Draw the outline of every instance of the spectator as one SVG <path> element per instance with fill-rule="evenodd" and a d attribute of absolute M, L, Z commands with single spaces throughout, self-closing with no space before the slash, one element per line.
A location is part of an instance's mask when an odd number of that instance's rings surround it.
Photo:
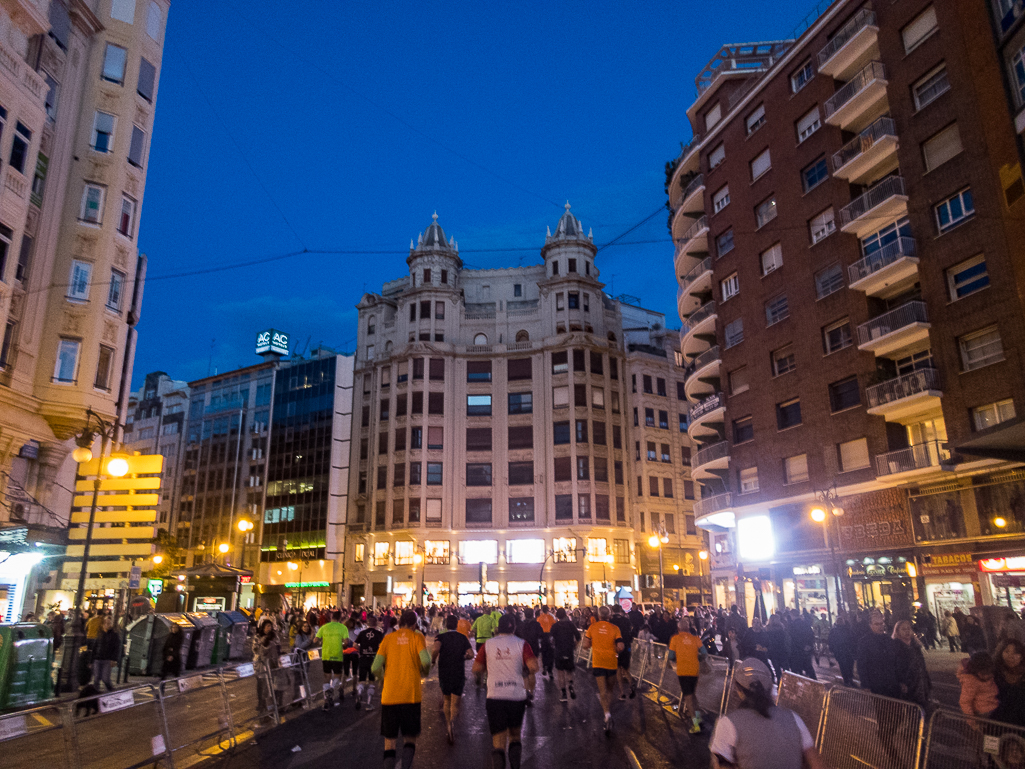
<path fill-rule="evenodd" d="M 1012 639 L 1006 639 L 999 644 L 994 655 L 995 672 L 994 677 L 997 687 L 998 706 L 993 712 L 991 718 L 1019 726 L 1025 726 L 1025 649 L 1019 641 Z"/>
<path fill-rule="evenodd" d="M 113 627 L 113 620 L 109 615 L 103 618 L 101 627 L 95 641 L 93 660 L 93 672 L 94 684 L 98 689 L 101 683 L 106 686 L 108 691 L 113 691 L 115 687 L 111 681 L 111 667 L 120 658 L 121 644 L 120 636 Z"/>
<path fill-rule="evenodd" d="M 877 610 L 872 612 L 868 625 L 870 631 L 861 640 L 858 645 L 857 665 L 861 688 L 866 689 L 876 694 L 898 699 L 901 697 L 901 688 L 897 642 L 886 635 L 885 621 L 882 614 Z"/>
<path fill-rule="evenodd" d="M 763 628 L 760 617 L 755 617 L 752 622 L 752 626 L 744 632 L 740 638 L 740 657 L 745 658 L 754 658 L 758 659 L 767 665 L 769 664 L 768 648 L 769 640 L 768 635 Z"/>
<path fill-rule="evenodd" d="M 812 657 L 815 646 L 815 635 L 807 616 L 799 614 L 794 610 L 791 616 L 790 630 L 791 644 L 791 663 L 795 672 L 813 680 L 818 680 L 812 662 Z"/>
<path fill-rule="evenodd" d="M 777 684 L 780 680 L 783 672 L 787 667 L 787 660 L 789 659 L 788 636 L 779 616 L 774 614 L 769 620 L 767 627 L 764 632 L 766 639 L 767 654 Z"/>
<path fill-rule="evenodd" d="M 828 643 L 830 649 L 839 667 L 845 686 L 854 687 L 853 675 L 857 648 L 857 643 L 847 615 L 839 614 L 835 625 L 830 632 Z"/>
<path fill-rule="evenodd" d="M 947 639 L 951 653 L 958 651 L 960 634 L 957 622 L 949 610 L 944 612 L 944 616 L 940 628 L 941 634 Z"/>
<path fill-rule="evenodd" d="M 915 634 L 909 620 L 900 620 L 895 626 L 892 638 L 899 642 L 898 649 L 900 684 L 903 699 L 916 703 L 925 710 L 928 706 L 932 683 L 926 666 L 921 643 Z"/>
<path fill-rule="evenodd" d="M 976 652 L 970 658 L 963 660 L 957 674 L 961 687 L 959 702 L 962 712 L 970 716 L 990 718 L 998 706 L 998 688 L 994 679 L 995 669 L 993 658 L 987 652 Z"/>
<path fill-rule="evenodd" d="M 179 676 L 181 668 L 181 653 L 184 640 L 181 628 L 177 623 L 172 622 L 169 633 L 163 645 L 161 653 L 161 671 L 160 676 L 161 680 L 168 677 L 175 678 Z"/>
<path fill-rule="evenodd" d="M 973 655 L 978 652 L 987 652 L 987 646 L 985 635 L 976 617 L 968 615 L 965 620 L 960 639 L 962 651 L 969 655 Z"/>

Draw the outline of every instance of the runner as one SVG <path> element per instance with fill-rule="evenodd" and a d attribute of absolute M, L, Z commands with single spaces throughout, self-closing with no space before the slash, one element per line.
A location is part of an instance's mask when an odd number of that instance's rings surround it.
<path fill-rule="evenodd" d="M 633 632 L 632 624 L 619 604 L 613 604 L 611 622 L 620 630 L 625 649 L 617 654 L 618 678 L 621 688 L 620 700 L 636 698 L 636 685 L 630 672 Z"/>
<path fill-rule="evenodd" d="M 675 656 L 676 670 L 683 699 L 684 710 L 691 718 L 690 733 L 696 734 L 701 732 L 701 722 L 696 710 L 694 697 L 699 673 L 699 656 L 704 650 L 699 637 L 694 634 L 692 625 L 689 619 L 685 617 L 678 622 L 679 632 L 670 639 L 669 652 Z"/>
<path fill-rule="evenodd" d="M 488 672 L 488 685 L 486 709 L 493 744 L 492 769 L 505 769 L 505 756 L 508 751 L 510 769 L 519 769 L 522 755 L 521 728 L 525 712 L 528 688 L 533 688 L 538 663 L 529 645 L 522 639 L 513 635 L 516 627 L 515 617 L 506 614 L 499 621 L 497 628 L 498 635 L 488 641 L 477 653 L 473 666 L 474 673 Z"/>
<path fill-rule="evenodd" d="M 556 611 L 556 622 L 552 627 L 553 652 L 556 683 L 561 691 L 560 702 L 567 703 L 567 685 L 570 698 L 576 699 L 576 695 L 573 685 L 573 675 L 575 668 L 574 657 L 576 646 L 581 637 L 580 632 L 569 618 L 565 609 L 561 608 Z"/>
<path fill-rule="evenodd" d="M 465 683 L 465 661 L 473 658 L 472 648 L 467 637 L 457 631 L 458 619 L 454 614 L 448 616 L 445 621 L 446 632 L 439 633 L 433 644 L 431 654 L 432 661 L 437 661 L 440 687 L 444 698 L 443 711 L 447 728 L 447 737 L 450 745 L 454 743 L 454 734 L 453 725 L 459 711 L 459 706 Z"/>
<path fill-rule="evenodd" d="M 494 633 L 494 625 L 492 620 L 492 616 L 489 612 L 485 611 L 472 623 L 471 632 L 474 637 L 478 651 L 482 647 L 484 643 L 492 637 Z"/>
<path fill-rule="evenodd" d="M 458 620 L 457 631 L 465 636 L 469 639 L 472 625 L 471 621 L 465 615 L 458 615 Z"/>
<path fill-rule="evenodd" d="M 367 619 L 367 627 L 359 633 L 356 639 L 356 645 L 359 655 L 358 672 L 353 682 L 353 693 L 356 700 L 355 709 L 360 710 L 364 694 L 366 695 L 366 706 L 368 710 L 372 709 L 373 696 L 376 689 L 371 672 L 374 660 L 384 636 L 383 632 L 377 628 L 377 617 L 371 614 Z"/>
<path fill-rule="evenodd" d="M 342 677 L 343 673 L 344 643 L 349 637 L 348 628 L 341 623 L 341 611 L 333 611 L 330 621 L 320 627 L 315 637 L 323 642 L 321 653 L 324 674 L 329 678 L 323 685 L 324 697 L 323 710 L 329 710 L 334 703 L 340 705 L 344 698 L 344 691 Z M 333 702 L 335 689 L 338 693 L 338 703 Z"/>
<path fill-rule="evenodd" d="M 550 680 L 553 678 L 554 657 L 555 659 L 552 635 L 551 636 L 552 628 L 556 623 L 556 618 L 551 614 L 547 605 L 541 607 L 541 612 L 537 619 L 542 628 L 543 633 L 541 641 L 541 654 L 543 674 Z"/>
<path fill-rule="evenodd" d="M 535 658 L 540 658 L 542 637 L 543 633 L 542 627 L 535 616 L 541 614 L 539 610 L 527 609 L 524 621 L 520 623 L 516 629 L 515 634 L 524 640 L 530 646 Z M 534 689 L 532 684 L 527 689 L 527 707 L 533 707 Z"/>
<path fill-rule="evenodd" d="M 383 681 L 381 702 L 382 706 L 381 732 L 384 739 L 384 769 L 393 769 L 396 765 L 396 749 L 399 733 L 403 735 L 402 769 L 410 769 L 415 754 L 416 742 L 421 730 L 422 678 L 430 671 L 431 659 L 426 647 L 424 636 L 415 630 L 418 619 L 415 611 L 405 610 L 401 616 L 398 629 L 384 637 L 379 647 L 371 671 L 377 679 Z"/>
<path fill-rule="evenodd" d="M 624 650 L 620 629 L 610 622 L 611 611 L 608 606 L 600 606 L 598 612 L 598 620 L 587 629 L 584 636 L 584 648 L 592 648 L 592 671 L 598 687 L 598 697 L 604 712 L 604 729 L 606 736 L 611 736 L 612 727 L 611 704 L 614 684 L 618 666 L 618 653 Z"/>

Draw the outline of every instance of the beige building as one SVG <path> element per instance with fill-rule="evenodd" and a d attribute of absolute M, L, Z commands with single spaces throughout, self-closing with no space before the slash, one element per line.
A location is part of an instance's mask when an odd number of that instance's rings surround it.
<path fill-rule="evenodd" d="M 635 594 L 640 584 L 642 511 L 687 526 L 689 503 L 683 498 L 687 469 L 683 463 L 676 381 L 682 379 L 659 315 L 623 305 L 605 295 L 595 262 L 597 247 L 568 209 L 541 249 L 543 264 L 511 269 L 465 270 L 454 240 L 447 239 L 436 219 L 410 248 L 408 274 L 361 298 L 354 384 L 354 415 L 343 601 L 383 603 L 440 602 L 533 604 L 542 592 L 550 604 L 576 606 Z M 669 446 L 677 461 L 658 465 L 635 461 L 634 447 L 650 440 Z M 630 418 L 635 407 L 644 415 L 646 406 L 675 416 L 662 427 L 635 427 Z M 665 396 L 631 392 L 630 374 L 665 380 Z M 637 496 L 636 475 L 658 479 L 659 497 Z M 623 336 L 625 317 L 632 318 L 631 338 L 644 334 L 643 349 L 629 350 Z M 698 536 L 677 535 L 697 556 Z"/>
<path fill-rule="evenodd" d="M 0 4 L 0 152 L 3 162 L 0 196 L 0 420 L 0 523 L 12 519 L 11 511 L 18 505 L 14 523 L 58 526 L 66 523 L 75 468 L 69 457 L 90 409 L 111 424 L 122 421 L 126 407 L 145 267 L 136 245 L 169 3 L 163 0 L 3 0 Z M 90 579 L 90 588 L 103 590 L 104 586 Z"/>

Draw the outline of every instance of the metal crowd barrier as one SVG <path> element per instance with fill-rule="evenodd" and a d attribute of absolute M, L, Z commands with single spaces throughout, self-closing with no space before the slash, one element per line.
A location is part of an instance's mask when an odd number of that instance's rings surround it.
<path fill-rule="evenodd" d="M 924 728 L 924 711 L 913 703 L 872 694 L 864 690 L 837 686 L 828 692 L 823 713 L 819 748 L 824 764 L 832 769 L 864 769 L 877 766 L 882 769 L 917 769 L 922 747 Z"/>
<path fill-rule="evenodd" d="M 955 711 L 937 710 L 930 717 L 921 769 L 963 769 L 963 767 L 998 768 L 1020 767 L 1025 761 L 1025 728 L 985 719 L 967 716 Z"/>
<path fill-rule="evenodd" d="M 784 672 L 778 685 L 776 703 L 797 713 L 804 722 L 815 741 L 816 746 L 820 746 L 820 740 L 827 697 L 832 687 L 828 684 L 789 672 Z"/>
<path fill-rule="evenodd" d="M 318 651 L 282 655 L 272 670 L 253 662 L 236 663 L 170 680 L 126 688 L 107 693 L 0 716 L 0 753 L 4 769 L 111 769 L 133 769 L 158 763 L 165 767 L 189 766 L 201 757 L 213 755 L 238 746 L 260 731 L 280 724 L 288 711 L 312 707 L 323 695 L 321 687 L 324 677 Z"/>

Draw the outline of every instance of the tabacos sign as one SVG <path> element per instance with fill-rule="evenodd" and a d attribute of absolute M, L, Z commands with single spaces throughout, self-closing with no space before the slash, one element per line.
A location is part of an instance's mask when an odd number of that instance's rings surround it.
<path fill-rule="evenodd" d="M 257 334 L 255 354 L 274 353 L 279 354 L 284 356 L 288 356 L 288 349 L 289 337 L 287 333 L 282 332 L 272 329 L 268 329 Z"/>

